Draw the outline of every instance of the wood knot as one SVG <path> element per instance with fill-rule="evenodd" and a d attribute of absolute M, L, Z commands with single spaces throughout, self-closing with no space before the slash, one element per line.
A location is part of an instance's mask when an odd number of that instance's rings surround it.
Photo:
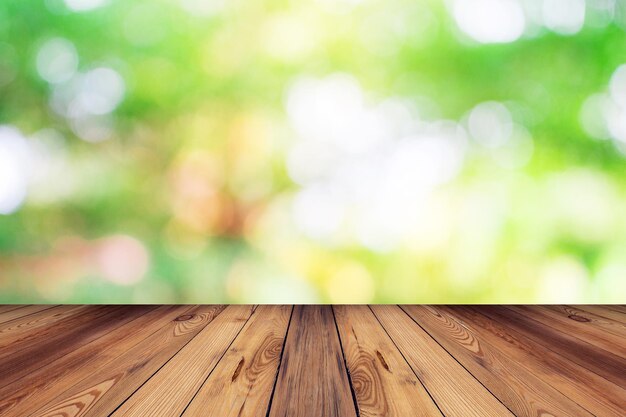
<path fill-rule="evenodd" d="M 574 314 L 568 316 L 569 319 L 579 322 L 589 322 L 590 320 L 588 318 Z"/>
<path fill-rule="evenodd" d="M 129 374 L 131 374 L 139 370 L 145 366 L 148 362 L 148 360 L 144 360 L 144 361 L 134 364 L 128 371 Z"/>
<path fill-rule="evenodd" d="M 231 382 L 233 382 L 236 380 L 240 373 L 245 362 L 245 358 L 244 360 L 243 356 L 235 370 L 233 375 L 231 379 Z"/>
<path fill-rule="evenodd" d="M 391 372 L 388 365 L 385 360 L 382 354 L 377 350 L 376 353 L 377 357 L 381 364 L 387 371 Z"/>
<path fill-rule="evenodd" d="M 176 318 L 175 321 L 185 321 L 193 319 L 196 316 L 193 314 L 185 314 L 187 315 L 182 315 Z"/>

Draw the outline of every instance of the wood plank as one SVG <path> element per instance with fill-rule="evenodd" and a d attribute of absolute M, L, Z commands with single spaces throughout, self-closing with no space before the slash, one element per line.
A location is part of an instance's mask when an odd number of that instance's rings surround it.
<path fill-rule="evenodd" d="M 371 307 L 374 313 L 404 356 L 422 383 L 429 392 L 445 416 L 450 417 L 514 416 L 511 412 L 445 350 L 406 314 L 398 306 L 388 306 L 378 305 Z"/>
<path fill-rule="evenodd" d="M 208 417 L 265 417 L 276 378 L 283 346 L 292 308 L 291 306 L 259 306 L 244 327 L 224 356 L 217 365 L 184 413 L 185 417 L 203 416 Z"/>
<path fill-rule="evenodd" d="M 597 316 L 612 320 L 621 324 L 626 325 L 626 315 L 622 313 L 609 309 L 604 306 L 596 305 L 575 305 L 569 307 L 574 307 L 579 309 L 596 315 Z"/>
<path fill-rule="evenodd" d="M 117 306 L 115 307 L 96 307 L 80 315 L 74 316 L 45 328 L 38 332 L 36 337 L 26 340 L 17 342 L 0 350 L 0 388 L 9 384 L 49 363 L 108 333 L 114 329 L 154 308 L 150 306 Z"/>
<path fill-rule="evenodd" d="M 496 306 L 482 306 L 478 311 L 488 317 L 501 323 L 505 326 L 516 330 L 520 333 L 543 346 L 584 367 L 618 385 L 622 385 L 624 381 L 623 375 L 626 375 L 626 363 L 625 359 L 589 344 L 569 334 L 561 332 L 551 327 L 504 307 Z"/>
<path fill-rule="evenodd" d="M 592 414 L 514 361 L 510 360 L 496 345 L 490 343 L 475 332 L 461 324 L 451 316 L 430 306 L 419 306 L 414 305 L 402 307 L 412 318 L 492 393 L 518 417 L 527 417 L 541 415 L 571 415 L 592 417 Z"/>
<path fill-rule="evenodd" d="M 38 329 L 44 326 L 49 326 L 53 323 L 57 322 L 75 314 L 80 314 L 80 312 L 90 308 L 89 306 L 68 305 L 64 306 L 58 306 L 25 316 L 0 325 L 0 349 L 18 341 L 23 341 L 35 336 Z"/>
<path fill-rule="evenodd" d="M 0 323 L 6 323 L 19 318 L 45 310 L 55 307 L 55 305 L 28 305 L 20 308 L 14 309 L 10 309 L 0 315 Z"/>
<path fill-rule="evenodd" d="M 422 416 L 426 417 L 442 415 L 430 396 L 376 318 L 368 306 L 334 306 L 333 308 L 350 378 L 356 397 L 360 416 L 372 417 L 377 416 Z"/>
<path fill-rule="evenodd" d="M 582 321 L 573 320 L 559 312 L 542 306 L 520 306 L 506 306 L 508 308 L 545 325 L 556 329 L 561 333 L 569 334 L 591 345 L 622 357 L 626 357 L 626 343 L 624 343 L 624 338 L 602 330 L 588 324 L 588 321 Z"/>
<path fill-rule="evenodd" d="M 105 367 L 85 378 L 60 394 L 45 407 L 35 412 L 32 416 L 62 416 L 67 417 L 90 416 L 106 416 L 111 413 L 195 336 L 224 311 L 224 306 L 200 306 L 186 312 L 186 314 L 168 322 L 164 327 L 128 349 Z"/>
<path fill-rule="evenodd" d="M 212 370 L 244 326 L 254 310 L 253 306 L 233 305 L 228 307 L 213 321 L 207 326 L 138 390 L 117 410 L 111 415 L 129 417 L 138 416 L 165 417 L 181 415 Z"/>
<path fill-rule="evenodd" d="M 471 306 L 401 307 L 393 306 L 315 306 L 294 308 L 291 323 L 288 306 L 262 306 L 239 320 L 221 316 L 232 307 L 212 306 L 53 306 L 0 323 L 0 415 L 4 417 L 151 416 L 306 416 L 466 416 L 533 415 L 618 416 L 626 409 L 626 359 L 618 352 L 611 352 L 591 342 L 594 337 L 617 346 L 625 339 L 625 324 L 604 315 L 624 315 L 601 306 L 539 306 L 533 307 Z M 20 306 L 3 312 L 16 311 L 33 306 Z M 210 319 L 195 317 L 207 313 Z"/>
<path fill-rule="evenodd" d="M 621 415 L 621 410 L 626 409 L 626 390 L 569 360 L 539 344 L 510 328 L 479 313 L 482 307 L 474 310 L 465 306 L 437 306 L 437 310 L 442 311 L 453 317 L 463 326 L 480 335 L 480 337 L 499 347 L 507 358 L 518 363 L 592 413 L 599 416 Z"/>
<path fill-rule="evenodd" d="M 109 363 L 117 358 L 138 343 L 175 320 L 188 318 L 193 306 L 161 306 L 115 329 L 109 333 L 47 365 L 40 368 L 8 386 L 0 388 L 0 415 L 7 416 L 25 416 L 52 403 L 57 396 L 93 374 L 94 370 L 105 369 Z M 93 306 L 83 306 L 88 309 Z"/>
<path fill-rule="evenodd" d="M 279 374 L 271 404 L 269 417 L 282 417 L 286 416 L 303 417 L 348 417 L 357 415 L 348 379 L 331 307 L 327 306 L 295 306 L 293 313 L 280 367 Z"/>

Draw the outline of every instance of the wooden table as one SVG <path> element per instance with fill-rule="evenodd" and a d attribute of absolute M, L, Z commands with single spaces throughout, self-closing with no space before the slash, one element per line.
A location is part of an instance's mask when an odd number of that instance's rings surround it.
<path fill-rule="evenodd" d="M 58 306 L 0 306 L 0 416 L 49 416 L 257 416 L 261 417 L 404 416 L 623 416 L 626 409 L 626 308 L 620 306 L 341 306 Z"/>

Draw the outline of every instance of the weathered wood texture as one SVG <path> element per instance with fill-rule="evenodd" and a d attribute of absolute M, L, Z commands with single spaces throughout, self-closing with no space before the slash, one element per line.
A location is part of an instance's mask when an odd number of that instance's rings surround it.
<path fill-rule="evenodd" d="M 253 417 L 496 416 L 622 416 L 626 407 L 626 309 L 621 306 L 254 306 L 50 306 L 0 305 L 0 417 L 146 416 Z"/>
<path fill-rule="evenodd" d="M 352 396 L 331 306 L 296 306 L 293 313 L 291 325 L 287 338 L 269 417 L 298 416 L 313 416 L 340 417 L 357 416 Z"/>

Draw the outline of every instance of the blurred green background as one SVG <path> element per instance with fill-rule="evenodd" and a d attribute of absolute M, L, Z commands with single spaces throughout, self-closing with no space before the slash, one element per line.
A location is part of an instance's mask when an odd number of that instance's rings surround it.
<path fill-rule="evenodd" d="M 161 303 L 274 302 L 393 303 L 626 303 L 626 65 L 626 5 L 619 0 L 33 0 L 0 1 L 0 302 Z"/>

